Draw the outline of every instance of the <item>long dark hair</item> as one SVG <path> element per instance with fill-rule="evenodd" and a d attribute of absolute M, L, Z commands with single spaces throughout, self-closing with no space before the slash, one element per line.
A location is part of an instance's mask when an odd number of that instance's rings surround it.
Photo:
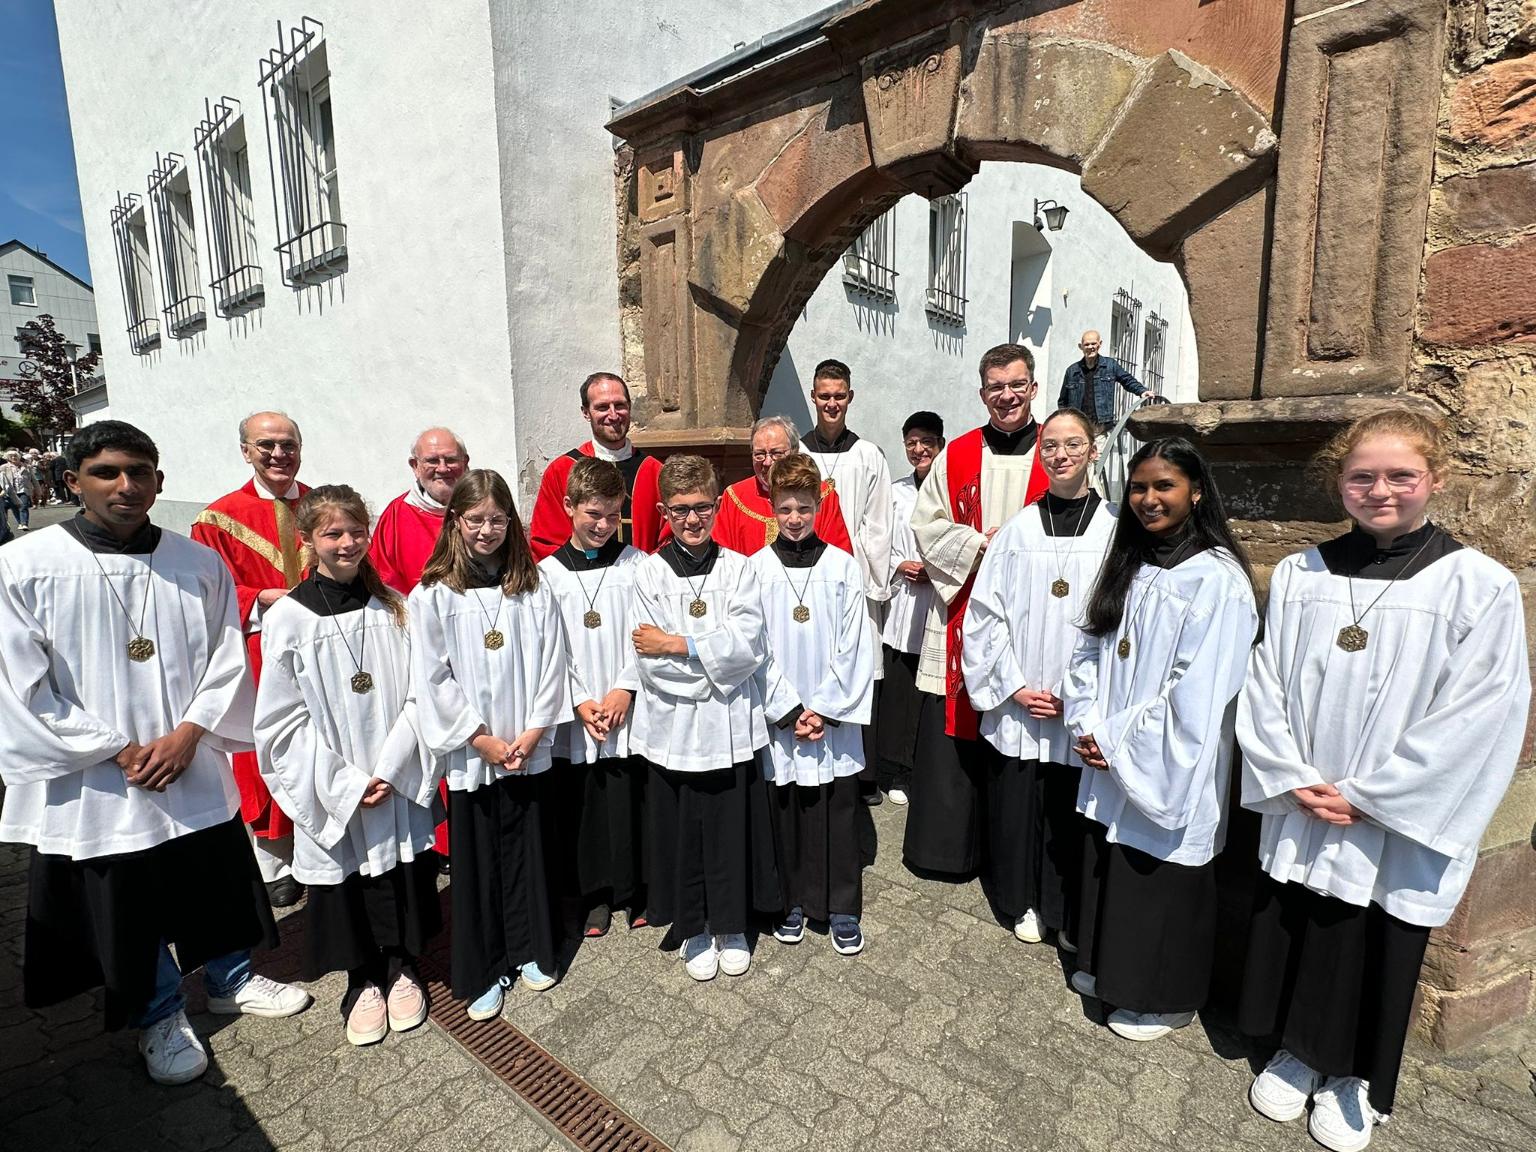
<path fill-rule="evenodd" d="M 464 543 L 458 522 L 469 510 L 489 499 L 510 519 L 505 540 L 491 560 L 504 567 L 501 586 L 504 595 L 512 596 L 537 589 L 540 577 L 525 529 L 508 486 L 497 472 L 485 469 L 467 471 L 453 489 L 439 537 L 424 569 L 420 583 L 426 587 L 440 582 L 462 595 L 473 559 L 470 547 Z"/>
<path fill-rule="evenodd" d="M 1192 548 L 1200 550 L 1224 548 L 1236 561 L 1251 585 L 1254 577 L 1245 551 L 1231 533 L 1224 505 L 1207 461 L 1190 441 L 1176 436 L 1146 443 L 1129 461 L 1126 474 L 1129 479 L 1141 463 L 1153 458 L 1165 460 L 1188 478 L 1199 497 L 1183 530 L 1192 533 Z M 1151 554 L 1157 539 L 1128 507 L 1117 518 L 1115 532 L 1086 608 L 1084 631 L 1097 637 L 1112 634 L 1120 626 L 1127 597 L 1136 573 Z"/>

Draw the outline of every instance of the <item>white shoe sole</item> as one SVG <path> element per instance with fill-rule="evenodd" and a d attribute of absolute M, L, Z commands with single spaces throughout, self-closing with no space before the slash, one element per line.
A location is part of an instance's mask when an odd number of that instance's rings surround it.
<path fill-rule="evenodd" d="M 794 935 L 782 934 L 777 930 L 773 933 L 774 939 L 783 944 L 788 945 L 795 945 L 802 941 L 804 933 L 803 929 Z"/>
<path fill-rule="evenodd" d="M 411 1030 L 423 1024 L 429 1015 L 429 1006 L 425 1002 L 419 1013 L 410 1018 L 403 1018 L 390 1015 L 387 1022 L 390 1031 L 403 1032 Z"/>
<path fill-rule="evenodd" d="M 719 964 L 720 971 L 729 976 L 736 977 L 746 974 L 750 968 L 751 960 L 749 955 L 747 960 L 738 965 L 733 963 L 728 963 L 722 959 Z"/>
<path fill-rule="evenodd" d="M 367 1046 L 381 1041 L 390 1032 L 390 1022 L 386 1020 L 384 1024 L 374 1031 L 366 1033 L 354 1031 L 350 1024 L 346 1028 L 346 1037 L 349 1043 L 355 1046 Z"/>
<path fill-rule="evenodd" d="M 894 794 L 887 791 L 886 796 L 893 804 L 900 806 L 906 806 L 909 802 L 909 797 L 905 794 Z"/>
<path fill-rule="evenodd" d="M 146 1061 L 146 1071 L 152 1081 L 163 1086 L 177 1086 L 190 1083 L 202 1077 L 207 1072 L 208 1064 L 206 1058 L 201 1066 L 187 1072 L 173 1075 L 157 1072 L 149 1067 Z"/>
<path fill-rule="evenodd" d="M 1280 1108 L 1265 1101 L 1255 1092 L 1256 1082 L 1248 1090 L 1248 1098 L 1251 1106 L 1260 1114 L 1278 1123 L 1287 1123 L 1297 1119 L 1306 1113 L 1307 1098 L 1303 1099 L 1299 1105 L 1289 1110 Z"/>
<path fill-rule="evenodd" d="M 1109 1029 L 1123 1038 L 1137 1042 L 1149 1042 L 1164 1037 L 1179 1028 L 1186 1027 L 1193 1019 L 1192 1015 L 1189 1021 L 1179 1025 L 1162 1025 L 1151 1027 L 1143 1025 L 1124 1023 L 1111 1019 L 1108 1023 Z"/>
<path fill-rule="evenodd" d="M 207 1010 L 210 1014 L 225 1015 L 242 1015 L 275 1019 L 286 1018 L 299 1014 L 312 1004 L 312 997 L 306 995 L 303 1001 L 296 1006 L 291 1008 L 256 1006 L 241 1007 L 234 998 L 207 998 Z"/>
<path fill-rule="evenodd" d="M 557 982 L 556 978 L 547 976 L 541 981 L 535 982 L 530 980 L 525 976 L 520 974 L 519 979 L 523 986 L 528 989 L 535 992 L 541 992 L 554 987 Z"/>
<path fill-rule="evenodd" d="M 706 970 L 697 970 L 685 964 L 685 969 L 690 977 L 697 982 L 708 982 L 714 979 L 717 975 L 719 971 L 719 966 L 718 963 Z"/>
<path fill-rule="evenodd" d="M 1043 938 L 1038 928 L 1032 932 L 1022 927 L 1016 923 L 1013 929 L 1013 934 L 1019 941 L 1027 943 L 1040 943 Z"/>
<path fill-rule="evenodd" d="M 862 952 L 864 948 L 864 941 L 861 939 L 857 946 L 848 947 L 838 944 L 834 939 L 833 944 L 834 949 L 839 955 L 848 956 L 856 955 Z"/>
<path fill-rule="evenodd" d="M 497 1004 L 494 1010 L 477 1010 L 471 1007 L 466 1010 L 468 1016 L 472 1021 L 481 1022 L 501 1017 L 504 1000 Z"/>
<path fill-rule="evenodd" d="M 1334 1152 L 1361 1152 L 1371 1141 L 1372 1128 L 1367 1128 L 1365 1132 L 1360 1134 L 1351 1133 L 1349 1139 L 1338 1139 L 1319 1130 L 1309 1117 L 1308 1128 L 1309 1135 L 1320 1144 Z"/>

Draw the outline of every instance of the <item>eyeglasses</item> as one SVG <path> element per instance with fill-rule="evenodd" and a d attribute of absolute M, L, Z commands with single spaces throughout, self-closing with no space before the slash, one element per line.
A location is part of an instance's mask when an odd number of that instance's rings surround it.
<path fill-rule="evenodd" d="M 451 467 L 464 463 L 464 457 L 457 455 L 449 455 L 445 456 L 433 456 L 416 459 L 417 464 L 432 467 Z"/>
<path fill-rule="evenodd" d="M 489 517 L 471 516 L 462 517 L 462 523 L 473 532 L 477 532 L 488 526 L 494 530 L 502 530 L 507 528 L 510 522 L 509 516 L 501 515 L 494 515 Z"/>
<path fill-rule="evenodd" d="M 253 441 L 246 441 L 247 446 L 254 448 L 263 456 L 271 456 L 280 451 L 288 455 L 296 455 L 300 450 L 300 442 L 293 439 L 283 439 L 277 440 L 264 439 Z"/>
<path fill-rule="evenodd" d="M 940 445 L 938 439 L 931 437 L 915 437 L 904 440 L 904 447 L 909 451 L 920 449 L 927 449 L 931 451 L 936 451 Z"/>
<path fill-rule="evenodd" d="M 1357 471 L 1346 474 L 1342 479 L 1343 487 L 1353 495 L 1365 495 L 1374 490 L 1378 480 L 1384 481 L 1388 490 L 1395 493 L 1405 493 L 1414 490 L 1428 473 L 1422 470 L 1399 469 L 1381 473 Z"/>
<path fill-rule="evenodd" d="M 1008 391 L 1018 395 L 1026 395 L 1032 393 L 1036 386 L 1034 380 L 1020 382 L 1006 382 L 989 384 L 982 387 L 983 396 L 994 398 L 1000 396 L 1003 392 Z"/>
<path fill-rule="evenodd" d="M 681 522 L 685 522 L 695 516 L 702 521 L 709 518 L 714 512 L 716 508 L 716 502 L 712 502 L 689 505 L 666 505 L 665 510 L 669 518 Z"/>
<path fill-rule="evenodd" d="M 791 454 L 791 449 L 753 450 L 751 457 L 754 462 L 777 461 Z"/>
<path fill-rule="evenodd" d="M 1049 441 L 1043 441 L 1040 446 L 1040 456 L 1045 457 L 1052 457 L 1058 455 L 1065 455 L 1075 457 L 1084 454 L 1089 447 L 1089 442 L 1083 439 L 1074 439 L 1063 442 Z"/>

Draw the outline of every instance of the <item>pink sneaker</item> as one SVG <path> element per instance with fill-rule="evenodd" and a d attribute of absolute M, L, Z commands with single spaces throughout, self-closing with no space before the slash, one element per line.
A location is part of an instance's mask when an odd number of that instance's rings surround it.
<path fill-rule="evenodd" d="M 420 983 L 402 971 L 391 988 L 388 997 L 388 1025 L 391 1031 L 402 1032 L 415 1028 L 426 1020 L 429 1009 L 427 997 Z"/>
<path fill-rule="evenodd" d="M 369 1045 L 382 1040 L 388 1032 L 390 1023 L 383 993 L 375 984 L 368 984 L 363 990 L 347 1017 L 346 1024 L 347 1041 L 356 1046 Z"/>

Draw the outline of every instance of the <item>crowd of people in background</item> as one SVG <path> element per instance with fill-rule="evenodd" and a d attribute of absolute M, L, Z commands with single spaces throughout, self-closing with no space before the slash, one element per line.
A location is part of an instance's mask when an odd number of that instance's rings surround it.
<path fill-rule="evenodd" d="M 751 970 L 754 926 L 789 947 L 818 934 L 848 958 L 865 949 L 862 874 L 877 849 L 872 806 L 905 806 L 902 858 L 914 873 L 961 882 L 977 876 L 1016 939 L 1060 948 L 1076 993 L 1105 1003 L 1112 1033 L 1145 1043 L 1187 1026 L 1208 1003 L 1219 949 L 1245 951 L 1238 1025 L 1275 1054 L 1248 1089 L 1252 1107 L 1340 1152 L 1358 1152 L 1390 1111 L 1428 932 L 1451 917 L 1517 761 L 1530 699 L 1524 619 L 1514 576 L 1427 518 L 1448 471 L 1443 432 L 1427 416 L 1388 407 L 1341 430 L 1319 456 L 1319 481 L 1337 495 L 1350 529 L 1275 566 L 1262 613 L 1251 564 L 1227 517 L 1215 471 L 1188 439 L 1160 438 L 1136 450 L 1119 507 L 1094 487 L 1094 466 L 1116 387 L 1140 390 L 1087 332 L 1054 411 L 1037 421 L 1033 355 L 1020 344 L 991 348 L 978 363 L 979 424 L 954 434 L 933 411 L 903 422 L 904 470 L 847 424 L 856 393 L 846 364 L 823 360 L 810 382 L 813 428 L 766 416 L 751 429 L 751 474 L 726 487 L 709 459 L 683 452 L 662 461 L 630 440 L 630 390 L 616 374 L 590 375 L 577 398 L 591 437 L 549 464 L 526 522 L 509 485 L 448 428 L 428 428 L 409 448 L 409 487 L 377 519 L 348 484 L 304 485 L 299 424 L 282 412 L 253 413 L 238 429 L 251 480 L 200 513 L 189 541 L 151 523 L 160 453 L 143 431 L 111 420 L 87 427 L 71 443 L 65 478 L 83 513 L 0 553 L 0 837 L 33 845 L 24 992 L 39 1005 L 105 984 L 108 1027 L 134 1026 L 152 1079 L 180 1084 L 203 1074 L 208 1058 L 183 1009 L 182 974 L 202 966 L 212 1011 L 286 1017 L 309 1006 L 309 993 L 253 973 L 250 950 L 276 940 L 272 908 L 304 903 L 303 979 L 347 972 L 340 1013 L 348 1042 L 365 1046 L 427 1018 L 419 960 L 443 924 L 437 888 L 448 872 L 452 993 L 477 1022 L 500 1017 L 509 987 L 552 988 L 584 941 L 651 927 L 697 982 Z M 1246 944 L 1218 940 L 1216 862 L 1238 805 L 1259 819 L 1259 878 Z"/>
<path fill-rule="evenodd" d="M 53 504 L 78 504 L 78 499 L 72 494 L 65 481 L 66 461 L 65 454 L 35 449 L 13 449 L 6 450 L 0 460 L 0 543 L 10 540 L 15 532 L 29 532 L 31 508 Z M 13 518 L 17 524 L 14 532 L 10 523 Z"/>

